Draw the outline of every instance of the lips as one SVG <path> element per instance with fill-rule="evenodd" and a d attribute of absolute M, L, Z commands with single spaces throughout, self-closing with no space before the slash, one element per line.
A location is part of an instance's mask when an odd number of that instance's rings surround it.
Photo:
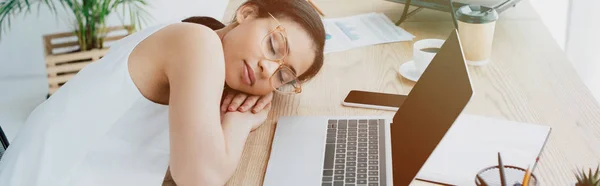
<path fill-rule="evenodd" d="M 255 82 L 255 78 L 253 69 L 250 66 L 246 61 L 244 61 L 245 67 L 243 78 L 244 82 L 249 85 L 252 86 L 253 86 Z"/>

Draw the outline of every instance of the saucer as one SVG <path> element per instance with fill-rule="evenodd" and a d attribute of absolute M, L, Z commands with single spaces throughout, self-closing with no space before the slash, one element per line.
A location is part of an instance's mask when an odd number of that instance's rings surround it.
<path fill-rule="evenodd" d="M 401 76 L 411 81 L 416 82 L 420 78 L 421 74 L 416 73 L 416 69 L 415 64 L 413 60 L 411 60 L 401 65 L 398 72 Z"/>

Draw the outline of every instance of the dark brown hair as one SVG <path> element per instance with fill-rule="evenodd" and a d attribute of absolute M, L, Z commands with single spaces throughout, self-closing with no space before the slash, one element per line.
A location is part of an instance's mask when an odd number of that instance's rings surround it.
<path fill-rule="evenodd" d="M 300 75 L 298 79 L 301 81 L 307 80 L 315 76 L 320 70 L 323 65 L 324 57 L 323 53 L 325 41 L 325 30 L 320 17 L 314 8 L 305 0 L 249 0 L 240 6 L 241 7 L 245 5 L 254 5 L 258 7 L 258 18 L 268 18 L 270 13 L 274 16 L 280 18 L 287 18 L 297 23 L 307 32 L 314 43 L 314 47 L 315 57 L 313 63 L 305 73 Z M 192 22 L 202 24 L 214 30 L 222 28 L 226 26 L 213 18 L 205 17 L 191 17 L 182 21 L 184 22 Z M 233 22 L 237 19 L 234 17 Z"/>
<path fill-rule="evenodd" d="M 183 20 L 181 21 L 183 22 L 187 22 L 201 24 L 210 28 L 213 30 L 216 30 L 221 29 L 225 27 L 225 25 L 219 21 L 211 17 L 195 16 L 194 17 L 190 17 Z"/>

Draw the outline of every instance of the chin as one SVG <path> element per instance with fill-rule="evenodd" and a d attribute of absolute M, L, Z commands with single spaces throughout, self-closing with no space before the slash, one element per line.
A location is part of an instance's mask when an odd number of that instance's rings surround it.
<path fill-rule="evenodd" d="M 225 80 L 225 84 L 230 88 L 237 90 L 239 90 L 241 87 L 242 82 L 238 80 L 237 80 L 233 77 L 231 77 L 227 76 Z"/>
<path fill-rule="evenodd" d="M 227 76 L 225 80 L 225 84 L 230 88 L 238 91 L 250 94 L 252 94 L 252 90 L 250 89 L 253 87 L 250 87 L 243 82 L 239 76 Z"/>
<path fill-rule="evenodd" d="M 240 72 L 232 72 L 227 74 L 225 80 L 225 84 L 230 88 L 247 94 L 256 95 L 265 95 L 271 92 L 273 90 L 269 89 L 266 89 L 261 86 L 258 83 L 254 86 L 250 86 L 243 82 L 242 77 L 239 76 Z"/>
<path fill-rule="evenodd" d="M 244 66 L 236 63 L 228 62 L 226 63 L 225 80 L 225 84 L 230 88 L 240 91 L 242 91 L 243 87 L 247 85 L 242 81 L 241 73 L 242 74 Z"/>
<path fill-rule="evenodd" d="M 249 94 L 258 95 L 266 95 L 272 91 L 271 89 L 260 89 L 254 88 L 256 89 L 253 89 L 247 92 L 251 93 Z"/>

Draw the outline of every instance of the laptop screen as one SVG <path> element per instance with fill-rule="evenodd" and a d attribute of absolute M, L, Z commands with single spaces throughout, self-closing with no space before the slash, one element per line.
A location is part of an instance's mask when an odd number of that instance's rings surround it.
<path fill-rule="evenodd" d="M 411 91 L 405 101 L 395 115 L 391 127 L 393 174 L 394 185 L 409 185 L 428 158 L 469 101 L 473 92 L 457 31 L 453 31 L 434 58 Z"/>

